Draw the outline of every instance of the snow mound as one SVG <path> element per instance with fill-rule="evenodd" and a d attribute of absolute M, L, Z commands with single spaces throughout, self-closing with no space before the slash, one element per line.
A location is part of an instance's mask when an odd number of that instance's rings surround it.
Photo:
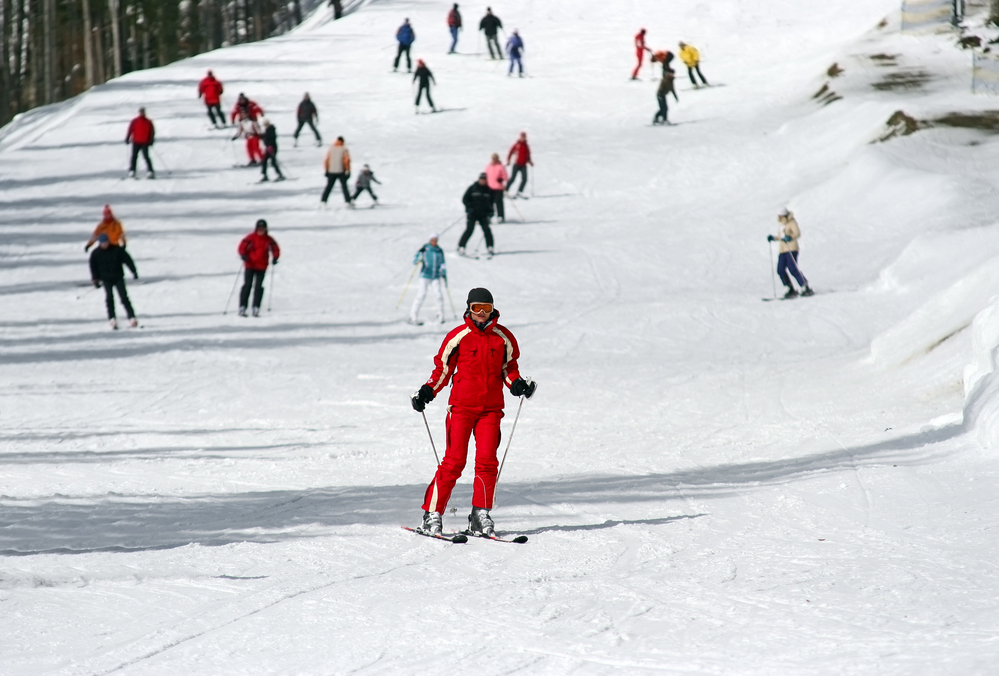
<path fill-rule="evenodd" d="M 990 306 L 978 313 L 974 319 L 972 326 L 972 341 L 974 361 L 965 368 L 964 377 L 966 400 L 964 411 L 964 422 L 966 431 L 974 432 L 979 443 L 987 449 L 999 445 L 999 378 L 996 373 L 996 352 L 999 347 L 999 298 L 993 298 Z"/>

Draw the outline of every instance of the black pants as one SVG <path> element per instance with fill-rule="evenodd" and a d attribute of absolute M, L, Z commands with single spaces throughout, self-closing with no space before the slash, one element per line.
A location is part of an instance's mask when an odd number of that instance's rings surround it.
<path fill-rule="evenodd" d="M 493 199 L 497 217 L 501 219 L 505 220 L 504 197 L 506 191 L 502 189 L 492 190 L 493 195 Z"/>
<path fill-rule="evenodd" d="M 134 173 L 136 170 L 138 156 L 141 151 L 144 158 L 147 168 L 150 173 L 154 173 L 153 166 L 149 156 L 149 144 L 145 144 L 133 143 L 130 164 L 130 172 Z"/>
<path fill-rule="evenodd" d="M 312 118 L 307 118 L 303 119 L 299 119 L 297 127 L 292 137 L 297 140 L 301 131 L 307 123 L 315 135 L 317 142 L 321 142 L 321 137 L 314 124 Z"/>
<path fill-rule="evenodd" d="M 394 60 L 393 69 L 397 69 L 402 55 L 405 53 L 407 66 L 407 71 L 411 71 L 412 67 L 412 64 L 410 56 L 410 51 L 411 45 L 404 45 L 399 42 L 397 54 Z"/>
<path fill-rule="evenodd" d="M 372 196 L 373 200 L 377 202 L 377 197 L 369 185 L 365 187 L 356 187 L 355 191 L 350 201 L 356 201 L 356 200 L 362 192 L 366 191 Z"/>
<path fill-rule="evenodd" d="M 252 270 L 247 268 L 244 272 L 244 284 L 241 289 L 240 296 L 240 308 L 247 308 L 252 286 L 254 294 L 253 301 L 253 308 L 259 308 L 263 298 L 264 291 L 263 282 L 266 270 Z"/>
<path fill-rule="evenodd" d="M 487 34 L 486 37 L 487 45 L 491 58 L 497 58 L 502 59 L 504 55 L 502 49 L 499 44 L 497 34 Z M 496 54 L 494 55 L 494 44 Z"/>
<path fill-rule="evenodd" d="M 493 247 L 494 242 L 489 223 L 490 218 L 488 215 L 482 216 L 478 216 L 471 214 L 467 214 L 467 218 L 466 229 L 459 241 L 459 247 L 464 248 L 471 236 L 477 222 L 481 226 L 485 238 L 486 246 L 489 248 Z"/>
<path fill-rule="evenodd" d="M 338 180 L 341 182 L 343 194 L 346 203 L 350 203 L 351 199 L 347 183 L 347 177 L 346 173 L 327 173 L 327 184 L 324 190 L 321 200 L 324 204 L 326 202 L 334 186 Z"/>
<path fill-rule="evenodd" d="M 659 104 L 659 108 L 654 117 L 653 124 L 657 124 L 661 118 L 663 122 L 668 121 L 668 107 L 666 95 L 661 95 L 657 94 L 657 100 Z"/>
<path fill-rule="evenodd" d="M 416 98 L 415 105 L 419 106 L 423 92 L 426 91 L 426 97 L 428 102 L 432 109 L 436 107 L 434 104 L 431 97 L 429 84 L 425 86 L 421 84 Z"/>
<path fill-rule="evenodd" d="M 692 83 L 697 87 L 698 83 L 694 75 L 695 71 L 700 78 L 702 83 L 706 86 L 708 84 L 699 67 L 699 63 L 692 67 L 688 67 L 688 74 L 690 79 Z"/>
<path fill-rule="evenodd" d="M 271 152 L 265 149 L 262 165 L 263 178 L 268 178 L 267 174 L 268 162 L 269 162 L 279 177 L 284 178 L 276 160 L 277 150 Z"/>
<path fill-rule="evenodd" d="M 218 126 L 218 125 L 225 126 L 225 117 L 221 110 L 219 102 L 214 104 L 206 104 L 208 115 L 213 125 Z M 216 121 L 216 114 L 218 117 L 218 121 Z"/>
<path fill-rule="evenodd" d="M 507 184 L 508 191 L 512 186 L 519 172 L 521 175 L 521 181 L 518 189 L 518 193 L 522 193 L 526 185 L 528 178 L 527 165 L 514 164 L 510 178 Z"/>
<path fill-rule="evenodd" d="M 115 281 L 105 280 L 101 280 L 105 291 L 107 312 L 109 320 L 116 318 L 115 309 L 115 303 L 113 290 L 117 289 L 119 298 L 126 311 L 128 319 L 135 317 L 133 308 L 128 297 L 124 277 Z"/>

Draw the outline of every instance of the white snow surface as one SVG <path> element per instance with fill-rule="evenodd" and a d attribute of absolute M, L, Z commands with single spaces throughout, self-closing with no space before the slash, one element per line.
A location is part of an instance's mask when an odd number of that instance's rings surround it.
<path fill-rule="evenodd" d="M 628 0 L 491 0 L 496 13 L 525 37 L 528 78 L 506 77 L 506 62 L 490 61 L 474 32 L 484 7 L 466 5 L 459 55 L 447 56 L 446 1 L 373 0 L 334 24 L 324 7 L 295 33 L 119 78 L 70 101 L 24 114 L 0 134 L 0 674 L 123 674 L 992 674 L 999 659 L 998 379 L 999 285 L 999 141 L 983 132 L 940 127 L 874 144 L 895 109 L 923 119 L 995 105 L 968 92 L 970 62 L 951 34 L 899 35 L 897 0 Z M 435 229 L 447 253 L 451 293 L 460 313 L 468 288 L 486 286 L 522 348 L 521 369 L 540 383 L 509 438 L 517 401 L 508 395 L 504 435 L 511 443 L 493 514 L 502 533 L 529 535 L 524 546 L 483 541 L 454 545 L 412 535 L 435 464 L 427 432 L 407 398 L 428 376 L 447 325 L 406 325 L 412 255 Z M 530 199 L 508 203 L 509 221 L 494 227 L 499 255 L 489 261 L 456 258 L 462 194 L 495 151 L 504 155 L 521 130 L 528 132 L 536 164 Z M 226 84 L 226 109 L 241 90 L 260 103 L 281 134 L 280 161 L 295 180 L 258 186 L 239 143 L 209 128 L 195 86 L 208 67 Z M 110 332 L 82 248 L 106 202 L 123 222 L 142 279 L 128 286 L 143 328 Z M 318 104 L 324 142 L 344 135 L 356 164 L 371 164 L 383 206 L 347 211 L 335 191 L 328 211 L 318 211 L 322 154 L 307 129 L 293 148 L 294 108 L 306 90 Z M 674 127 L 651 127 L 657 83 L 647 65 L 634 83 L 632 35 L 645 25 L 653 48 L 699 47 L 711 88 L 692 91 L 679 60 Z M 283 250 L 258 320 L 222 313 L 240 264 L 234 249 L 262 216 Z M 818 295 L 774 303 L 769 235 L 781 206 L 793 209 L 803 230 L 801 263 Z M 434 70 L 439 115 L 413 115 L 411 77 L 391 72 L 395 29 L 407 15 L 418 33 L 413 52 Z M 143 104 L 157 125 L 157 180 L 124 181 L 126 124 Z M 470 506 L 471 466 L 455 492 L 444 528 L 461 529 Z M 922 72 L 922 87 L 880 89 L 871 86 L 898 72 Z M 444 395 L 427 408 L 437 450 L 443 449 Z M 826 82 L 842 99 L 824 106 L 811 96 Z"/>

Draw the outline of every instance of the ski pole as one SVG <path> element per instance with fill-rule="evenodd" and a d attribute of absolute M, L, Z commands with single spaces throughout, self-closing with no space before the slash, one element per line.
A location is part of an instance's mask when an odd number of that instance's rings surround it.
<path fill-rule="evenodd" d="M 462 216 L 460 216 L 452 222 L 445 228 L 439 233 L 441 235 L 446 232 L 459 222 L 461 220 Z"/>
<path fill-rule="evenodd" d="M 509 450 L 523 404 L 525 397 L 521 395 L 520 402 L 510 434 L 508 438 L 508 443 L 503 455 L 497 474 L 496 481 L 494 485 L 494 496 L 495 494 L 495 485 L 498 485 L 501 474 L 505 463 L 505 459 Z"/>
<path fill-rule="evenodd" d="M 451 296 L 447 279 L 448 278 L 444 277 L 445 286 L 454 317 L 457 320 L 457 315 L 452 296 Z"/>
<path fill-rule="evenodd" d="M 166 171 L 167 175 L 171 175 L 172 173 L 167 164 L 162 158 L 162 155 L 158 151 L 155 146 L 152 146 L 153 152 L 157 160 L 163 167 Z"/>
<path fill-rule="evenodd" d="M 437 452 L 435 446 L 430 428 L 425 415 L 425 412 L 421 411 L 423 418 L 430 440 L 435 457 L 437 461 L 437 465 L 440 466 L 441 462 Z"/>
<path fill-rule="evenodd" d="M 770 254 L 772 279 L 773 287 L 773 296 L 775 300 L 777 298 L 776 285 L 776 278 L 774 262 L 773 255 L 773 251 L 772 242 L 768 243 L 768 247 Z"/>
<path fill-rule="evenodd" d="M 227 300 L 223 314 L 224 316 L 227 312 L 228 306 L 231 301 L 232 296 L 238 283 L 240 274 L 244 270 L 244 265 L 241 261 L 240 267 L 234 280 L 234 283 L 229 296 Z"/>
<path fill-rule="evenodd" d="M 521 213 L 514 200 L 510 200 L 510 203 L 513 207 L 517 213 L 521 220 L 521 222 L 524 222 L 525 220 L 522 213 Z"/>
<path fill-rule="evenodd" d="M 271 291 L 268 295 L 268 306 L 267 311 L 271 313 L 272 305 L 272 299 L 274 294 L 274 290 L 276 286 L 276 267 L 272 267 Z"/>
<path fill-rule="evenodd" d="M 417 262 L 404 288 L 404 290 L 398 302 L 397 301 L 396 309 L 398 309 L 405 295 L 418 267 L 420 266 L 420 262 Z"/>
<path fill-rule="evenodd" d="M 535 169 L 531 172 L 531 197 L 535 196 L 535 191 L 534 174 L 537 168 L 533 168 Z"/>
<path fill-rule="evenodd" d="M 805 286 L 808 287 L 808 282 L 807 278 L 798 266 L 797 262 L 794 256 L 793 257 L 793 252 L 789 252 L 789 257 L 795 269 L 798 273 L 805 281 Z"/>

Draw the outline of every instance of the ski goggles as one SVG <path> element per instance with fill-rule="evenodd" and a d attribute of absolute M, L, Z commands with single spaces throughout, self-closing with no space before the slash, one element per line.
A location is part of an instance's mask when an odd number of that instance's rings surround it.
<path fill-rule="evenodd" d="M 493 303 L 471 303 L 469 306 L 470 312 L 475 313 L 482 313 L 491 314 L 493 310 Z"/>

